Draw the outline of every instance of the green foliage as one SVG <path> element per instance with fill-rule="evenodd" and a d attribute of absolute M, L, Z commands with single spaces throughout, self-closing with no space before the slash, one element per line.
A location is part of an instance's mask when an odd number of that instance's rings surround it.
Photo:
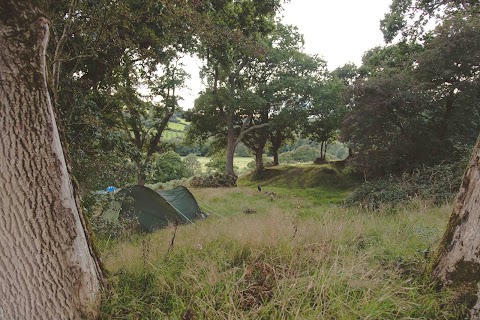
<path fill-rule="evenodd" d="M 308 119 L 302 127 L 302 132 L 304 136 L 308 137 L 312 140 L 321 143 L 327 143 L 333 140 L 335 134 L 339 128 L 346 111 L 345 105 L 347 104 L 343 95 L 345 88 L 343 80 L 333 77 L 320 84 L 313 94 L 313 99 L 310 106 L 308 108 Z M 326 149 L 320 157 L 325 158 Z"/>
<path fill-rule="evenodd" d="M 296 148 L 279 154 L 279 159 L 280 163 L 286 163 L 284 164 L 299 162 L 303 163 L 308 162 L 313 163 L 320 154 L 320 147 L 316 144 L 314 144 L 307 140 L 306 144 L 302 144 Z M 331 143 L 333 144 L 328 144 L 324 155 L 328 161 L 334 161 L 343 160 L 348 157 L 348 149 L 343 144 L 338 142 Z M 294 144 L 296 145 L 287 146 L 287 148 L 283 148 L 283 150 L 287 150 L 298 144 Z"/>
<path fill-rule="evenodd" d="M 373 177 L 388 174 L 396 174 L 417 168 L 423 164 L 433 166 L 445 161 L 452 163 L 460 158 L 465 147 L 469 147 L 473 144 L 480 129 L 480 114 L 475 96 L 480 82 L 478 72 L 480 57 L 478 44 L 480 43 L 480 20 L 459 15 L 442 22 L 424 43 L 423 47 L 417 44 L 408 44 L 402 43 L 383 48 L 373 50 L 365 56 L 363 69 L 366 76 L 357 80 L 353 86 L 350 95 L 351 99 L 350 110 L 343 123 L 342 132 L 342 140 L 347 141 L 353 150 L 354 156 L 351 163 L 357 170 Z"/>
<path fill-rule="evenodd" d="M 391 176 L 387 179 L 365 182 L 350 195 L 346 200 L 346 204 L 350 206 L 357 205 L 370 209 L 377 209 L 383 206 L 397 206 L 402 203 L 418 198 L 432 201 L 436 204 L 441 204 L 448 203 L 454 198 L 460 187 L 465 160 L 459 163 L 453 164 L 443 164 L 430 167 L 425 166 L 409 174 L 405 173 L 400 177 Z"/>
<path fill-rule="evenodd" d="M 328 160 L 333 161 L 341 161 L 346 159 L 349 155 L 349 151 L 347 147 L 343 144 L 337 141 L 333 143 L 332 143 L 327 146 L 326 155 Z"/>
<path fill-rule="evenodd" d="M 201 55 L 206 61 L 204 72 L 208 85 L 195 102 L 194 110 L 187 113 L 192 122 L 188 135 L 188 141 L 204 141 L 213 137 L 218 152 L 220 146 L 227 150 L 225 171 L 233 174 L 232 158 L 237 144 L 242 142 L 256 154 L 261 156 L 272 131 L 283 129 L 283 132 L 272 146 L 278 149 L 296 127 L 294 119 L 300 118 L 298 110 L 307 98 L 305 93 L 313 77 L 326 65 L 320 58 L 300 52 L 303 40 L 296 28 L 274 23 L 273 17 L 278 9 L 279 1 L 236 1 L 232 3 L 224 3 L 223 12 L 213 19 L 220 32 L 225 32 L 227 36 L 232 31 L 236 34 L 233 39 L 228 37 L 220 44 L 204 38 Z M 285 121 L 287 117 L 278 117 L 283 109 L 289 109 L 288 113 L 296 115 Z M 258 161 L 257 170 L 262 168 L 261 157 L 257 157 Z M 251 13 L 244 17 L 245 12 Z"/>
<path fill-rule="evenodd" d="M 460 13 L 464 14 L 467 13 L 473 15 L 478 14 L 479 4 L 477 0 L 466 0 L 462 1 L 450 0 L 445 1 L 429 0 L 392 0 L 389 11 L 381 22 L 381 30 L 387 43 L 392 42 L 399 34 L 403 40 L 409 40 L 413 42 L 417 39 L 425 35 L 426 27 L 431 20 L 438 19 L 444 19 Z"/>
<path fill-rule="evenodd" d="M 176 153 L 180 154 L 182 156 L 186 156 L 191 153 L 196 155 L 199 156 L 206 156 L 210 151 L 209 145 L 207 144 L 187 143 L 185 139 L 181 139 L 175 138 L 174 139 L 169 141 L 172 145 Z"/>
<path fill-rule="evenodd" d="M 85 94 L 76 94 L 68 113 L 60 112 L 61 116 L 68 117 L 68 121 L 62 122 L 66 141 L 66 149 L 69 154 L 70 161 L 74 175 L 80 186 L 81 195 L 86 198 L 91 191 L 103 190 L 110 185 L 122 186 L 133 182 L 135 168 L 124 151 L 127 145 L 124 135 L 111 127 L 113 121 L 112 110 L 107 106 L 105 97 L 97 92 L 90 92 Z M 88 208 L 90 199 L 84 199 Z M 74 91 L 74 87 L 68 87 Z"/>
<path fill-rule="evenodd" d="M 369 50 L 362 56 L 362 66 L 357 70 L 359 77 L 389 77 L 394 76 L 402 72 L 407 72 L 412 69 L 412 65 L 416 58 L 417 54 L 421 53 L 424 49 L 422 45 L 414 43 L 412 44 L 404 42 L 400 42 L 400 43 L 389 45 L 382 47 L 376 47 Z"/>
<path fill-rule="evenodd" d="M 330 73 L 333 78 L 341 80 L 344 84 L 345 85 L 350 85 L 357 79 L 359 75 L 359 71 L 356 65 L 352 63 L 347 63 L 342 66 L 338 67 Z"/>
<path fill-rule="evenodd" d="M 97 238 L 101 240 L 120 239 L 126 241 L 130 239 L 132 235 L 137 234 L 142 230 L 137 217 L 133 215 L 125 215 L 119 216 L 117 220 L 112 221 L 104 218 L 103 214 L 108 211 L 112 210 L 112 206 L 115 200 L 119 202 L 124 201 L 123 196 L 118 196 L 118 194 L 112 193 L 103 194 L 93 193 L 88 197 L 89 203 L 88 207 L 85 207 L 87 215 L 89 216 L 89 222 L 92 230 Z M 131 199 L 124 199 L 128 201 Z"/>
<path fill-rule="evenodd" d="M 114 222 L 109 221 L 100 216 L 96 216 L 90 220 L 92 230 L 98 238 L 103 239 L 109 239 L 126 240 L 131 238 L 134 234 L 139 234 L 142 230 L 137 217 L 133 216 L 122 216 Z"/>
<path fill-rule="evenodd" d="M 235 153 L 235 155 L 239 157 L 251 157 L 252 155 L 251 151 L 244 145 L 246 144 L 240 143 L 236 146 Z"/>
<path fill-rule="evenodd" d="M 121 161 L 131 160 L 137 164 L 137 173 L 143 171 L 149 164 L 142 162 L 159 149 L 158 138 L 163 130 L 162 121 L 176 105 L 175 88 L 179 88 L 186 75 L 174 58 L 183 50 L 192 50 L 193 34 L 184 30 L 197 30 L 194 26 L 200 13 L 193 3 L 176 4 L 169 2 L 141 1 L 133 0 L 118 2 L 100 0 L 96 1 L 40 1 L 41 11 L 48 15 L 54 34 L 49 45 L 48 64 L 53 102 L 58 109 L 60 127 L 64 130 L 73 169 L 81 186 L 87 190 L 92 190 L 89 173 L 106 172 L 109 160 L 101 153 L 122 154 Z M 136 89 L 141 86 L 148 91 L 140 95 Z M 157 96 L 156 103 L 151 103 L 150 94 Z M 100 170 L 91 170 L 97 166 Z"/>
<path fill-rule="evenodd" d="M 191 153 L 192 154 L 189 154 L 184 158 L 182 160 L 184 163 L 186 172 L 186 176 L 189 177 L 200 174 L 202 172 L 202 168 L 201 164 L 198 160 L 197 156 Z"/>
<path fill-rule="evenodd" d="M 284 145 L 278 150 L 280 153 L 284 153 L 289 151 L 293 151 L 299 147 L 302 146 L 308 146 L 315 147 L 317 143 L 314 142 L 309 139 L 300 137 L 295 137 L 294 141 L 290 143 Z"/>
<path fill-rule="evenodd" d="M 308 162 L 312 163 L 319 154 L 319 150 L 315 147 L 305 145 L 301 146 L 294 150 L 279 154 L 279 159 L 280 163 L 285 163 L 304 162 Z"/>
<path fill-rule="evenodd" d="M 181 158 L 178 154 L 173 151 L 168 151 L 161 154 L 154 154 L 152 161 L 151 169 L 147 178 L 149 183 L 162 182 L 166 182 L 172 180 L 180 179 L 184 177 L 187 177 L 189 173 L 187 169 L 186 164 Z"/>
<path fill-rule="evenodd" d="M 100 152 L 96 155 L 96 161 L 92 161 L 90 155 L 86 155 L 82 152 L 77 152 L 73 158 L 74 174 L 80 184 L 82 195 L 88 198 L 88 192 L 102 190 L 111 185 L 116 186 L 125 186 L 134 182 L 135 165 L 122 154 L 116 151 L 107 152 L 109 151 L 103 149 L 104 153 Z"/>
<path fill-rule="evenodd" d="M 184 186 L 186 187 L 190 186 L 190 178 L 182 178 L 180 179 L 170 180 L 166 182 L 160 182 L 152 184 L 146 185 L 149 187 L 155 190 L 166 190 L 173 189 L 179 186 Z"/>
<path fill-rule="evenodd" d="M 214 172 L 218 173 L 222 173 L 225 172 L 225 168 L 226 164 L 225 159 L 225 153 L 223 150 L 222 152 L 218 152 L 214 154 L 209 156 L 209 161 L 204 165 L 207 169 L 207 173 Z M 235 170 L 237 170 L 238 168 L 239 167 L 234 165 Z"/>
<path fill-rule="evenodd" d="M 272 164 L 270 160 L 271 160 L 267 155 L 263 154 L 262 157 L 262 161 L 265 165 L 267 167 L 271 166 Z M 251 170 L 254 170 L 256 168 L 256 164 L 255 160 L 248 162 L 246 167 Z"/>
<path fill-rule="evenodd" d="M 372 182 L 364 182 L 346 201 L 346 205 L 359 205 L 367 209 L 374 210 L 378 209 L 382 205 L 392 205 L 394 206 L 411 199 L 409 192 L 410 190 L 409 186 L 389 180 L 380 180 Z"/>
<path fill-rule="evenodd" d="M 302 50 L 303 39 L 295 27 L 278 24 L 276 29 L 268 39 L 268 53 L 266 57 L 254 62 L 249 68 L 254 80 L 249 83 L 255 94 L 262 98 L 265 103 L 258 106 L 254 114 L 250 128 L 260 125 L 268 125 L 260 129 L 252 130 L 244 135 L 243 142 L 257 155 L 263 154 L 268 142 L 272 154 L 277 154 L 280 147 L 290 140 L 294 140 L 294 133 L 304 124 L 308 114 L 305 106 L 312 103 L 313 97 L 326 73 L 326 63 L 317 56 L 305 54 Z M 256 156 L 256 170 L 261 171 L 263 167 L 262 158 Z"/>

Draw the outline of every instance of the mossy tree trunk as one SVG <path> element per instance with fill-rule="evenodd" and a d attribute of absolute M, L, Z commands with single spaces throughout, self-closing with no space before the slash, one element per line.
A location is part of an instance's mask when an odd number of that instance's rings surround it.
<path fill-rule="evenodd" d="M 434 265 L 433 272 L 433 277 L 446 285 L 456 287 L 464 293 L 466 298 L 470 298 L 473 306 L 471 312 L 472 319 L 480 319 L 480 204 L 480 136 L 479 136 L 466 172 L 450 218 L 448 226 L 443 238 L 441 247 Z"/>
<path fill-rule="evenodd" d="M 0 204 L 0 319 L 88 319 L 98 317 L 102 276 L 100 265 L 92 247 L 85 220 L 79 208 L 79 202 L 70 179 L 47 86 L 47 77 L 45 56 L 49 33 L 49 22 L 29 1 L 1 0 L 0 6 Z"/>

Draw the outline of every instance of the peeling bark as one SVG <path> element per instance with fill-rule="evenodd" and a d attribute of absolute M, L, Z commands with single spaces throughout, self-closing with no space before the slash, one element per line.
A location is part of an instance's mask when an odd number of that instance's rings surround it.
<path fill-rule="evenodd" d="M 465 295 L 470 296 L 469 298 L 477 301 L 471 312 L 472 319 L 480 319 L 480 291 L 479 287 L 480 281 L 480 205 L 480 135 L 474 148 L 473 155 L 466 172 L 450 218 L 448 226 L 443 238 L 440 250 L 433 269 L 433 278 L 437 279 L 443 284 L 460 288 Z"/>
<path fill-rule="evenodd" d="M 76 201 L 75 192 L 69 176 L 50 98 L 48 93 L 45 56 L 49 32 L 48 21 L 28 2 L 9 0 L 3 0 L 0 5 L 0 133 L 0 270 L 0 319 L 77 319 L 98 317 L 102 275 L 100 265 L 90 243 L 85 220 Z"/>

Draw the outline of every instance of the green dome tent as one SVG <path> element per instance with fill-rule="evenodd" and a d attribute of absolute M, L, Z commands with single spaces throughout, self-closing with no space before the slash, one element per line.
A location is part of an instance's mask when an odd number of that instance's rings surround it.
<path fill-rule="evenodd" d="M 182 223 L 191 223 L 196 219 L 205 217 L 205 215 L 200 209 L 195 199 L 191 193 L 187 188 L 180 186 L 174 189 L 157 192 L 147 187 L 136 185 L 122 189 L 115 194 L 115 200 L 111 203 L 109 207 L 102 215 L 104 219 L 113 222 L 117 220 L 121 216 L 136 217 L 142 229 L 149 232 L 158 229 L 163 228 L 175 222 Z"/>

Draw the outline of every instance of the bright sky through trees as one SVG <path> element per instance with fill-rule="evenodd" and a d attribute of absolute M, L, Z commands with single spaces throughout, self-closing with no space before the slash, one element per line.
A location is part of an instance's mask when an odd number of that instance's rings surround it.
<path fill-rule="evenodd" d="M 384 44 L 383 37 L 379 27 L 380 21 L 389 10 L 390 0 L 368 0 L 364 1 L 356 0 L 331 1 L 327 0 L 292 0 L 284 6 L 282 23 L 296 25 L 305 38 L 305 48 L 307 53 L 321 55 L 328 63 L 328 68 L 332 70 L 348 62 L 353 62 L 359 66 L 364 52 L 373 47 Z"/>
<path fill-rule="evenodd" d="M 328 0 L 292 0 L 284 6 L 282 23 L 296 25 L 305 38 L 305 49 L 307 53 L 321 55 L 328 63 L 328 69 L 332 70 L 348 62 L 353 62 L 359 67 L 364 52 L 376 46 L 384 44 L 382 34 L 379 27 L 380 21 L 388 11 L 391 0 L 369 0 L 363 1 L 355 0 L 332 1 Z M 198 92 L 203 88 L 198 73 L 201 62 L 189 57 L 184 60 L 187 70 L 191 74 L 191 78 L 185 82 L 188 88 L 184 90 L 183 96 L 184 100 L 180 101 L 180 106 L 184 109 L 192 108 Z"/>

